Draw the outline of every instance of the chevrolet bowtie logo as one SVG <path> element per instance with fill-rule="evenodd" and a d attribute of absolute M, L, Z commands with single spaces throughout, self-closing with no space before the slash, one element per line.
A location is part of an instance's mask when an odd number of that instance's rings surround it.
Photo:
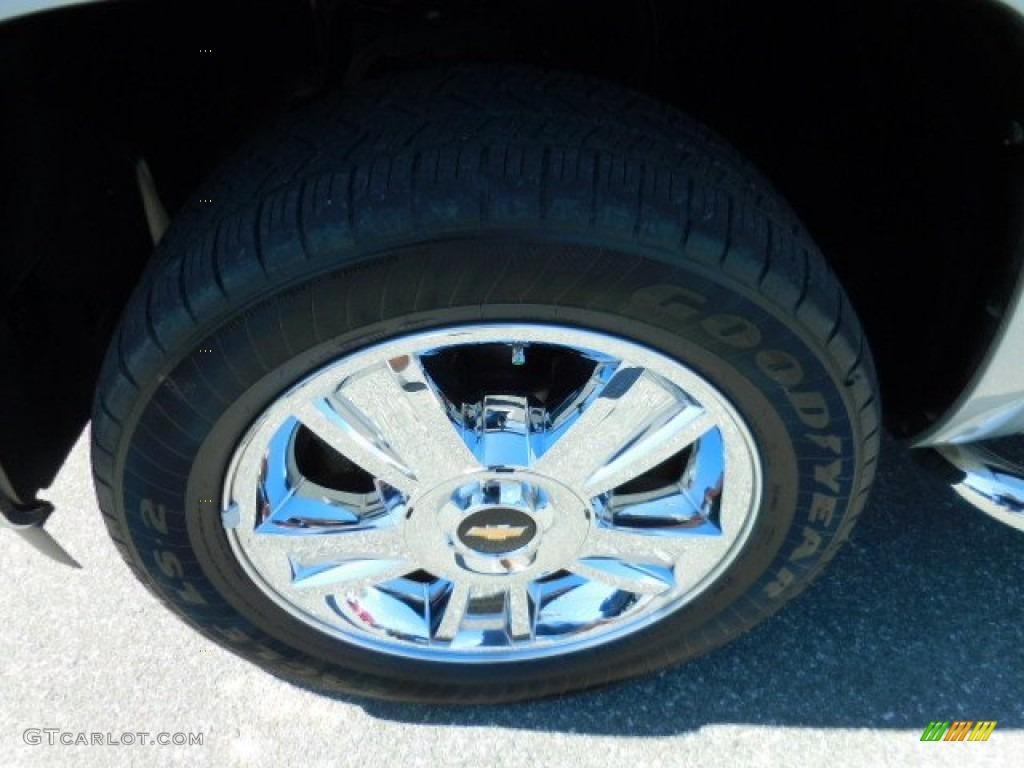
<path fill-rule="evenodd" d="M 465 536 L 470 537 L 484 539 L 488 541 L 504 541 L 510 539 L 518 538 L 527 530 L 526 526 L 517 526 L 505 524 L 494 524 L 496 525 L 475 526 L 466 531 Z"/>

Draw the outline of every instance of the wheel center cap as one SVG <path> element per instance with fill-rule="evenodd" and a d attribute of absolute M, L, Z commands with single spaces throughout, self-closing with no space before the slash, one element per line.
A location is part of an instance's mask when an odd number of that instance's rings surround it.
<path fill-rule="evenodd" d="M 501 471 L 486 470 L 475 474 L 454 477 L 413 500 L 403 526 L 405 542 L 424 569 L 452 581 L 460 580 L 480 588 L 500 588 L 505 578 L 534 578 L 538 574 L 559 569 L 571 563 L 590 530 L 589 506 L 571 491 L 552 478 L 517 469 Z"/>
<path fill-rule="evenodd" d="M 467 549 L 484 554 L 493 555 L 513 552 L 527 546 L 537 534 L 537 525 L 533 518 L 521 511 L 513 508 L 497 507 L 478 511 L 466 517 L 458 527 L 457 534 L 460 541 Z"/>

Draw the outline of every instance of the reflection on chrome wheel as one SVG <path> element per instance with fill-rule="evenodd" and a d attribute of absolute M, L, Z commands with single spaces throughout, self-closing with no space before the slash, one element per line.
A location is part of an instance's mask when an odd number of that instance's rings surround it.
<path fill-rule="evenodd" d="M 760 490 L 760 466 L 749 430 L 723 395 L 693 371 L 643 346 L 604 334 L 544 325 L 477 325 L 416 334 L 382 343 L 321 368 L 275 401 L 244 437 L 231 463 L 222 501 L 232 549 L 257 586 L 287 611 L 316 629 L 370 648 L 422 659 L 513 660 L 554 654 L 619 638 L 684 606 L 732 562 L 751 528 Z"/>

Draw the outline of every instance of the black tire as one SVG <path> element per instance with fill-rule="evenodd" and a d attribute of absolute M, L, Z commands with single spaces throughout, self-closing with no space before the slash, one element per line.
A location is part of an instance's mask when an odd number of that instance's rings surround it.
<path fill-rule="evenodd" d="M 124 315 L 102 371 L 93 417 L 93 457 L 96 488 L 110 534 L 138 578 L 168 606 L 210 639 L 285 678 L 337 691 L 421 701 L 502 701 L 559 693 L 644 673 L 700 655 L 750 629 L 803 589 L 833 556 L 865 504 L 878 450 L 878 410 L 870 355 L 854 312 L 821 255 L 776 193 L 716 137 L 663 105 L 613 86 L 569 75 L 458 69 L 383 82 L 306 109 L 259 139 L 200 191 L 172 227 Z M 757 526 L 737 563 L 693 603 L 631 637 L 552 659 L 471 666 L 405 660 L 364 650 L 303 627 L 259 593 L 229 553 L 217 504 L 229 455 L 249 424 L 282 390 L 331 359 L 398 333 L 480 320 L 552 321 L 608 332 L 648 345 L 699 371 L 727 395 L 751 427 L 764 461 L 764 490 Z"/>

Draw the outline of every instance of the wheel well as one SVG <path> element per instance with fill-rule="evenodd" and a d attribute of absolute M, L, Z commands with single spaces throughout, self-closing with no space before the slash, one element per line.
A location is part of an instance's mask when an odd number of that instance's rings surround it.
<path fill-rule="evenodd" d="M 6 119 L 0 126 L 4 173 L 0 187 L 0 357 L 8 374 L 1 378 L 0 461 L 22 496 L 48 483 L 88 416 L 97 369 L 117 317 L 151 250 L 134 176 L 137 160 L 146 158 L 171 213 L 195 195 L 202 178 L 261 124 L 323 90 L 396 71 L 456 60 L 497 60 L 576 70 L 619 81 L 676 105 L 716 129 L 753 160 L 789 199 L 838 272 L 867 331 L 878 364 L 889 427 L 912 433 L 942 412 L 963 387 L 992 336 L 1018 277 L 1024 205 L 1024 27 L 1007 7 L 968 0 L 826 0 L 822 2 L 731 0 L 626 0 L 616 3 L 474 0 L 340 0 L 249 2 L 241 0 L 154 0 L 70 9 L 0 26 L 0 75 Z"/>

